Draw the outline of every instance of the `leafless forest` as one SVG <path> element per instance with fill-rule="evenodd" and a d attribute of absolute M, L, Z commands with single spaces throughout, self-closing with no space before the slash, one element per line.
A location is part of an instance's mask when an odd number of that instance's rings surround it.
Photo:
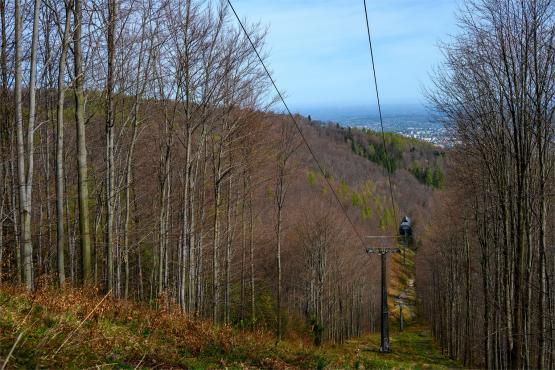
<path fill-rule="evenodd" d="M 0 172 L 0 284 L 19 285 L 32 292 L 48 289 L 97 289 L 102 295 L 160 309 L 179 310 L 192 317 L 249 330 L 254 328 L 274 331 L 277 340 L 303 332 L 337 342 L 379 328 L 379 264 L 365 253 L 366 241 L 359 236 L 397 233 L 399 215 L 408 213 L 414 221 L 419 320 L 426 320 L 445 353 L 469 367 L 506 368 L 555 368 L 555 168 L 555 4 L 548 0 L 468 0 L 460 7 L 459 33 L 442 44 L 445 60 L 435 73 L 429 100 L 447 126 L 453 145 L 443 149 L 396 135 L 387 135 L 390 159 L 376 134 L 297 117 L 299 128 L 286 116 L 274 112 L 276 99 L 269 80 L 250 43 L 224 1 L 108 0 L 0 0 L 1 29 Z M 267 58 L 266 28 L 246 21 L 246 31 L 263 58 Z M 324 169 L 320 172 L 299 134 L 300 128 Z M 394 206 L 390 202 L 386 172 L 392 173 Z M 394 261 L 391 276 L 406 268 Z"/>
<path fill-rule="evenodd" d="M 273 100 L 268 81 L 251 46 L 223 2 L 126 0 L 92 1 L 1 1 L 2 124 L 1 129 L 0 255 L 1 283 L 22 284 L 31 292 L 45 288 L 93 286 L 116 299 L 133 300 L 157 307 L 178 307 L 183 311 L 219 324 L 232 323 L 244 328 L 259 327 L 275 330 L 278 340 L 287 331 L 305 327 L 305 323 L 322 327 L 325 338 L 338 341 L 378 327 L 378 265 L 364 254 L 364 249 L 326 185 L 324 176 L 334 185 L 360 233 L 395 231 L 397 226 L 387 202 L 383 168 L 353 154 L 342 133 L 345 129 L 317 125 L 301 117 L 296 117 L 329 173 L 319 174 L 294 125 L 287 117 L 267 112 Z M 433 192 L 404 171 L 396 176 L 423 191 L 421 196 L 402 200 L 420 213 Z M 253 23 L 246 28 L 257 49 L 265 51 L 265 30 Z"/>
<path fill-rule="evenodd" d="M 467 1 L 459 17 L 461 33 L 443 46 L 446 61 L 436 76 L 436 88 L 430 98 L 446 120 L 455 141 L 451 155 L 448 190 L 442 194 L 428 241 L 429 245 L 420 257 L 428 272 L 419 285 L 424 311 L 433 326 L 434 334 L 444 345 L 449 354 L 462 360 L 465 364 L 490 368 L 554 368 L 555 271 L 554 172 L 555 55 L 553 46 L 555 34 L 555 4 L 550 1 L 483 1 Z"/>

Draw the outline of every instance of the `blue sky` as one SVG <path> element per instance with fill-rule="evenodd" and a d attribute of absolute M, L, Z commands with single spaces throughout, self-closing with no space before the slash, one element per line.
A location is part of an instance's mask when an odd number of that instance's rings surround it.
<path fill-rule="evenodd" d="M 279 88 L 286 93 L 288 103 L 297 111 L 305 111 L 312 107 L 331 106 L 335 107 L 362 106 L 375 103 L 370 72 L 369 56 L 362 0 L 235 0 L 234 5 L 240 16 L 251 22 L 260 22 L 269 28 L 267 47 L 270 68 L 273 72 Z M 457 8 L 456 0 L 367 0 L 381 99 L 384 104 L 423 104 L 422 87 L 430 84 L 429 75 L 442 58 L 437 46 L 439 41 L 445 40 L 456 31 L 454 13 Z"/>

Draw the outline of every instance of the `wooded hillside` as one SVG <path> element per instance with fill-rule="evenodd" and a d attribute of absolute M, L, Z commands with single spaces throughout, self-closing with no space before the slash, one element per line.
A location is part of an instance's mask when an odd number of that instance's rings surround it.
<path fill-rule="evenodd" d="M 553 368 L 555 364 L 555 349 L 553 340 L 555 332 L 555 247 L 554 197 L 555 183 L 555 99 L 555 56 L 553 45 L 555 33 L 555 4 L 550 1 L 505 1 L 481 0 L 469 2 L 459 13 L 459 33 L 443 46 L 445 61 L 435 77 L 435 88 L 430 97 L 443 118 L 452 136 L 454 146 L 449 155 L 446 190 L 438 200 L 438 208 L 424 244 L 428 246 L 419 256 L 422 268 L 419 283 L 423 311 L 434 325 L 434 333 L 450 354 L 472 367 L 497 368 Z"/>
<path fill-rule="evenodd" d="M 425 229 L 439 179 L 433 184 L 414 170 L 441 172 L 441 154 L 432 146 L 390 134 L 387 145 L 395 155 L 394 166 L 384 159 L 375 133 L 316 123 L 298 116 L 299 126 L 325 169 L 321 174 L 290 117 L 266 112 L 272 102 L 267 80 L 245 35 L 231 21 L 227 6 L 200 1 L 173 2 L 108 0 L 104 2 L 86 1 L 1 1 L 2 121 L 1 131 L 0 254 L 1 283 L 23 284 L 29 292 L 45 287 L 94 286 L 117 299 L 145 302 L 159 308 L 177 305 L 183 312 L 227 324 L 274 329 L 278 338 L 295 333 L 311 333 L 316 341 L 340 341 L 378 326 L 378 263 L 365 254 L 364 234 L 397 233 L 398 224 L 388 194 L 386 172 L 394 176 L 396 208 L 412 215 L 417 231 Z M 248 25 L 248 32 L 256 47 L 264 50 L 265 31 L 256 25 Z"/>

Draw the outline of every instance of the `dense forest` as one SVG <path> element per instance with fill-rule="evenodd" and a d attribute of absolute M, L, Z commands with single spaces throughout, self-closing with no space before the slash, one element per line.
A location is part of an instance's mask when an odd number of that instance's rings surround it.
<path fill-rule="evenodd" d="M 430 94 L 430 99 L 442 116 L 452 136 L 453 147 L 449 154 L 446 192 L 442 193 L 432 220 L 425 248 L 420 255 L 423 270 L 418 285 L 423 312 L 433 325 L 434 333 L 451 356 L 462 360 L 466 365 L 490 368 L 553 368 L 555 364 L 555 351 L 553 339 L 555 332 L 555 251 L 554 247 L 555 133 L 554 129 L 555 55 L 553 47 L 555 32 L 555 5 L 550 1 L 506 1 L 485 0 L 468 2 L 459 15 L 460 33 L 443 46 L 445 61 L 435 76 L 435 88 Z"/>
<path fill-rule="evenodd" d="M 440 156 L 431 145 L 393 135 L 388 143 L 396 156 L 394 169 L 381 157 L 361 155 L 353 137 L 379 142 L 377 134 L 296 117 L 298 129 L 287 116 L 271 112 L 269 83 L 244 32 L 232 21 L 227 5 L 201 1 L 1 1 L 2 129 L 0 179 L 0 282 L 23 285 L 30 292 L 53 288 L 93 286 L 114 299 L 132 300 L 161 308 L 175 307 L 188 314 L 241 328 L 264 328 L 274 332 L 278 339 L 296 332 L 315 336 L 314 341 L 341 341 L 379 327 L 379 262 L 367 256 L 361 235 L 397 232 L 398 221 L 387 194 L 386 170 L 395 175 L 397 200 L 416 218 L 426 218 L 434 192 L 426 178 L 410 175 L 417 166 L 439 166 Z M 264 50 L 265 30 L 252 23 L 247 32 L 257 49 Z M 298 128 L 302 131 L 325 169 L 321 172 L 303 143 Z M 404 186 L 419 190 L 418 195 L 402 192 Z"/>
<path fill-rule="evenodd" d="M 0 347 L 5 366 L 24 333 L 19 321 L 43 313 L 33 310 L 35 300 L 55 311 L 90 309 L 65 339 L 39 336 L 39 347 L 52 342 L 57 353 L 102 303 L 118 321 L 122 313 L 148 337 L 154 321 L 170 334 L 183 329 L 188 348 L 233 347 L 228 340 L 254 347 L 258 333 L 270 333 L 273 341 L 303 339 L 317 346 L 327 343 L 349 346 L 348 339 L 378 331 L 380 319 L 380 261 L 366 253 L 367 246 L 391 246 L 391 241 L 366 238 L 378 235 L 397 235 L 401 216 L 409 215 L 413 221 L 414 243 L 390 260 L 389 307 L 393 321 L 400 315 L 396 299 L 406 297 L 405 317 L 427 323 L 444 353 L 468 367 L 503 368 L 553 368 L 555 364 L 555 214 L 555 124 L 555 5 L 549 0 L 469 0 L 459 11 L 459 32 L 441 46 L 445 59 L 434 75 L 434 86 L 427 92 L 431 107 L 446 127 L 451 143 L 445 148 L 393 133 L 382 133 L 280 113 L 270 79 L 259 59 L 267 60 L 267 29 L 249 22 L 242 30 L 226 2 L 146 0 L 0 0 L 0 82 L 0 309 L 15 307 L 9 323 L 0 320 Z M 167 337 L 160 337 L 145 365 L 154 367 Z M 29 355 L 14 351 L 18 366 L 39 368 L 40 362 L 25 362 Z M 280 367 L 261 354 L 253 366 Z M 312 358 L 302 366 L 322 367 L 321 358 Z M 21 293 L 31 301 L 31 308 L 19 308 Z M 137 307 L 145 308 L 144 319 L 136 323 Z M 66 364 L 59 359 L 42 366 Z M 133 364 L 143 361 L 137 351 Z M 357 347 L 352 365 L 359 363 Z"/>

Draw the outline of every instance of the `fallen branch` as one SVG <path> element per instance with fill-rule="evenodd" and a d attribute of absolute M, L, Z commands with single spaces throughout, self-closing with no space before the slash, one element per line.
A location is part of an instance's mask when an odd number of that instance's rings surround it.
<path fill-rule="evenodd" d="M 18 343 L 21 339 L 25 331 L 22 331 L 18 336 L 7 357 L 4 362 L 2 367 L 1 370 L 4 370 L 6 367 L 10 358 L 12 355 Z"/>
<path fill-rule="evenodd" d="M 147 353 L 145 351 L 145 353 L 138 364 L 136 366 L 134 369 L 135 370 L 137 370 L 143 361 L 146 356 Z"/>
<path fill-rule="evenodd" d="M 72 336 L 88 319 L 93 313 L 112 292 L 111 288 L 106 295 L 100 301 L 87 315 L 80 323 L 66 338 L 62 343 L 59 348 L 55 351 L 54 355 L 56 355 Z"/>

